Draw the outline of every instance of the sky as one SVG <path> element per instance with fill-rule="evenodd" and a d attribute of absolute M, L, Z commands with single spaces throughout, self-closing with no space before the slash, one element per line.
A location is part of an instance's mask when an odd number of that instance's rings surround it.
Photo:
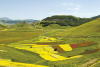
<path fill-rule="evenodd" d="M 84 18 L 82 17 L 87 18 L 91 18 L 91 17 L 100 15 L 100 0 L 0 0 L 0 18 L 3 17 L 7 17 L 13 20 L 22 19 L 20 20 L 28 19 L 41 20 L 47 17 L 49 17 L 55 15 L 72 15 L 74 16 Z"/>

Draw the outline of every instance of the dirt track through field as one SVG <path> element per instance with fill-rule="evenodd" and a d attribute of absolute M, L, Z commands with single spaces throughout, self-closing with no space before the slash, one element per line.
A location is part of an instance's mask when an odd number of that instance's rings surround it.
<path fill-rule="evenodd" d="M 99 59 L 93 59 L 95 60 L 91 60 L 86 63 L 83 64 L 79 67 L 89 67 L 90 64 L 92 64 L 98 60 Z"/>

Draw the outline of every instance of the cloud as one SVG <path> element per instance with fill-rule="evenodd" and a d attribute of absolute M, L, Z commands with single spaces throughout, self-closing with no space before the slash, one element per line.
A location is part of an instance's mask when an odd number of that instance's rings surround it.
<path fill-rule="evenodd" d="M 68 10 L 71 9 L 74 11 L 79 11 L 81 6 L 79 5 L 77 5 L 73 3 L 61 3 L 62 6 L 66 6 Z"/>
<path fill-rule="evenodd" d="M 72 8 L 67 8 L 69 10 Z"/>
<path fill-rule="evenodd" d="M 80 5 L 76 5 L 78 7 L 82 7 Z"/>
<path fill-rule="evenodd" d="M 65 3 L 61 3 L 61 5 L 71 6 L 82 7 L 80 5 L 76 5 L 73 3 L 67 3 L 63 2 Z"/>
<path fill-rule="evenodd" d="M 58 12 L 50 12 L 51 15 L 71 15 L 82 18 L 84 17 L 89 18 L 93 16 L 96 16 L 98 14 L 92 13 L 82 13 L 76 12 L 70 13 Z"/>
<path fill-rule="evenodd" d="M 61 3 L 61 5 L 73 6 L 75 5 L 72 3 Z"/>
<path fill-rule="evenodd" d="M 76 12 L 70 13 L 58 12 L 50 12 L 51 15 L 94 15 L 94 13 L 80 13 Z"/>
<path fill-rule="evenodd" d="M 77 11 L 79 11 L 79 8 L 73 8 Z"/>
<path fill-rule="evenodd" d="M 74 6 L 74 4 L 73 3 L 69 3 L 70 6 Z"/>
<path fill-rule="evenodd" d="M 60 5 L 67 5 L 67 3 L 63 3 Z"/>
<path fill-rule="evenodd" d="M 51 15 L 62 15 L 66 13 L 60 12 L 50 12 Z"/>

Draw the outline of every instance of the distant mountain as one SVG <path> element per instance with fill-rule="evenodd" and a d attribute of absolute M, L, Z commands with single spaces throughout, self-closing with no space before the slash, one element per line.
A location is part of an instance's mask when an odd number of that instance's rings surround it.
<path fill-rule="evenodd" d="M 2 17 L 1 19 L 0 17 L 0 24 L 4 24 L 2 25 L 9 24 L 14 24 L 19 23 L 25 21 L 28 23 L 38 22 L 39 20 L 28 19 L 22 20 L 13 20 L 6 17 Z"/>
<path fill-rule="evenodd" d="M 12 20 L 6 17 L 2 17 L 1 19 L 0 17 L 0 20 Z"/>

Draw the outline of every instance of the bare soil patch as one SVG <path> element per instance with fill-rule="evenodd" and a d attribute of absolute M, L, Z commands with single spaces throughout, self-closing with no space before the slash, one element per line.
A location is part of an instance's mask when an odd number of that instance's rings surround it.
<path fill-rule="evenodd" d="M 94 49 L 96 50 L 91 50 L 81 53 L 80 55 L 86 54 L 90 54 L 95 53 L 99 51 L 100 51 L 100 49 Z"/>
<path fill-rule="evenodd" d="M 60 52 L 65 52 L 61 47 L 57 46 L 51 46 L 55 49 L 53 50 L 57 50 L 60 54 Z"/>
<path fill-rule="evenodd" d="M 76 43 L 82 47 L 91 45 L 95 45 L 97 43 L 91 42 L 84 42 L 80 43 Z"/>
<path fill-rule="evenodd" d="M 74 49 L 80 47 L 76 44 L 70 44 L 71 48 Z"/>

